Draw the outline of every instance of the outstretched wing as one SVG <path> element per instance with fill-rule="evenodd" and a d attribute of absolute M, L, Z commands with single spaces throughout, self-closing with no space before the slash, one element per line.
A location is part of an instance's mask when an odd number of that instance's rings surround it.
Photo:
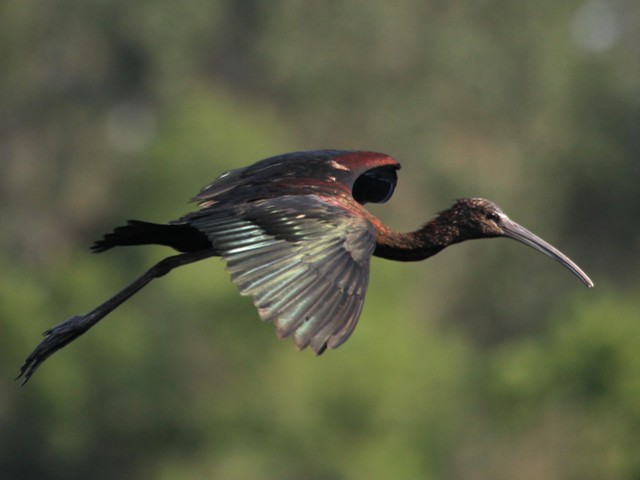
<path fill-rule="evenodd" d="M 322 353 L 327 347 L 336 348 L 347 340 L 355 327 L 362 308 L 368 282 L 369 262 L 375 247 L 375 234 L 373 226 L 368 220 L 354 215 L 336 204 L 330 204 L 315 196 L 303 195 L 267 199 L 233 207 L 204 209 L 182 219 L 205 234 L 227 263 L 227 268 L 242 294 L 252 296 L 261 318 L 274 323 L 280 338 L 293 336 L 296 345 L 300 350 L 310 345 L 317 354 Z"/>

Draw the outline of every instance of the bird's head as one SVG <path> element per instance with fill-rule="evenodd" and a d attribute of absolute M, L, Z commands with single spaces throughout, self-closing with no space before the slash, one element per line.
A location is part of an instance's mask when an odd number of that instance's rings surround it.
<path fill-rule="evenodd" d="M 491 238 L 505 235 L 504 227 L 505 225 L 505 220 L 509 220 L 500 207 L 488 200 L 480 198 L 465 198 L 457 200 L 453 206 L 446 211 L 441 213 L 441 216 L 446 218 L 446 222 L 457 227 L 460 236 L 465 239 Z"/>
<path fill-rule="evenodd" d="M 560 251 L 536 235 L 512 220 L 495 204 L 489 200 L 478 198 L 458 199 L 453 207 L 441 214 L 443 220 L 450 225 L 455 226 L 457 231 L 458 241 L 483 238 L 504 237 L 512 239 L 529 246 L 554 259 L 570 270 L 588 287 L 593 287 L 593 283 L 590 279 L 576 264 Z"/>

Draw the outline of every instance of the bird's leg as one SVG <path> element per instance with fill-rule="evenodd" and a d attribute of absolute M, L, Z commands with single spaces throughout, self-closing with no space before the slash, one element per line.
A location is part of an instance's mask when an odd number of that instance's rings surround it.
<path fill-rule="evenodd" d="M 44 332 L 44 339 L 27 358 L 21 368 L 17 379 L 23 377 L 22 386 L 26 383 L 36 370 L 48 357 L 80 336 L 121 304 L 140 290 L 152 280 L 164 276 L 174 268 L 198 261 L 219 254 L 213 249 L 207 249 L 168 257 L 154 265 L 140 277 L 115 295 L 85 315 L 77 315 L 59 324 Z"/>

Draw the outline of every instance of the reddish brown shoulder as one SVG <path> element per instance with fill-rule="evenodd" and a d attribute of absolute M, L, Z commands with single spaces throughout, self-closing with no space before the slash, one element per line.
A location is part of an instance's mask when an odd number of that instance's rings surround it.
<path fill-rule="evenodd" d="M 400 163 L 392 157 L 382 153 L 366 151 L 354 151 L 352 152 L 346 152 L 340 155 L 335 156 L 332 160 L 336 169 L 355 172 L 368 170 L 374 168 L 385 166 L 390 166 L 400 169 Z"/>

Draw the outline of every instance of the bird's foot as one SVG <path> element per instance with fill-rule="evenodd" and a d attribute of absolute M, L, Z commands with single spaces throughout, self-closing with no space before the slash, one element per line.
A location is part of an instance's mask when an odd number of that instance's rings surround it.
<path fill-rule="evenodd" d="M 20 370 L 16 380 L 22 379 L 21 385 L 25 385 L 40 365 L 49 357 L 54 353 L 81 335 L 87 330 L 86 326 L 89 315 L 77 315 L 59 324 L 44 332 L 44 338 L 40 343 L 26 359 Z"/>

